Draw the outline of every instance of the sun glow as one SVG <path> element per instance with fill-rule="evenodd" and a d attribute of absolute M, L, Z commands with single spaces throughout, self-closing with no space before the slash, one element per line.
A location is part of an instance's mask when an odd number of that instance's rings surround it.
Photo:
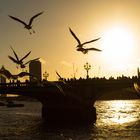
<path fill-rule="evenodd" d="M 105 61 L 110 64 L 117 64 L 121 65 L 129 63 L 129 62 L 134 55 L 135 40 L 131 32 L 124 27 L 118 27 L 111 28 L 104 32 L 102 39 L 102 43 L 103 55 L 104 61 Z"/>

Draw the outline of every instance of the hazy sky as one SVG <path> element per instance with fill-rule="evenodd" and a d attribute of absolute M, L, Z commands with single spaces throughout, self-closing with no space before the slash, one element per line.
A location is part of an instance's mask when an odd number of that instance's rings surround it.
<path fill-rule="evenodd" d="M 0 0 L 0 65 L 3 65 L 15 75 L 18 71 L 16 66 L 8 57 L 8 55 L 14 56 L 9 46 L 12 45 L 18 55 L 22 57 L 31 50 L 32 51 L 29 57 L 24 61 L 39 57 L 41 57 L 43 72 L 46 71 L 49 73 L 49 80 L 56 80 L 57 76 L 55 72 L 57 70 L 62 77 L 72 78 L 75 70 L 76 78 L 82 77 L 86 77 L 86 72 L 83 67 L 86 62 L 89 62 L 91 66 L 91 70 L 89 71 L 90 77 L 98 76 L 101 77 L 105 76 L 105 77 L 125 75 L 130 76 L 138 74 L 136 70 L 140 65 L 140 0 Z M 100 37 L 102 38 L 96 42 L 86 45 L 86 47 L 95 47 L 104 51 L 100 52 L 91 51 L 86 55 L 76 51 L 77 42 L 72 36 L 69 31 L 69 26 L 74 32 L 80 38 L 81 42 L 88 41 Z M 8 17 L 8 15 L 15 16 L 27 22 L 32 16 L 44 10 L 44 13 L 35 19 L 33 23 L 33 27 L 36 33 L 31 35 L 29 34 L 28 30 L 24 29 L 24 26 Z"/>

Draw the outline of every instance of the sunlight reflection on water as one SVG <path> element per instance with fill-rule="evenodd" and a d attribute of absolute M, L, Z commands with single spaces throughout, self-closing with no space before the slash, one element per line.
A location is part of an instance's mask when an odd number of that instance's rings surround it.
<path fill-rule="evenodd" d="M 97 114 L 100 114 L 99 116 L 97 115 L 97 124 L 100 125 L 104 124 L 109 125 L 114 125 L 128 123 L 135 121 L 138 121 L 139 119 L 139 113 L 137 112 L 140 112 L 139 105 L 139 100 L 132 100 L 134 101 L 128 100 L 115 100 L 117 101 L 113 100 L 115 101 L 98 101 L 98 103 L 96 103 L 96 107 L 98 108 L 97 110 Z"/>

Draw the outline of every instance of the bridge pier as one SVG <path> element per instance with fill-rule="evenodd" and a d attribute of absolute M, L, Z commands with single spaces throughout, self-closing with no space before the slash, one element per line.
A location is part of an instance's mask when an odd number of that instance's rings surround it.
<path fill-rule="evenodd" d="M 57 123 L 66 125 L 67 124 L 87 124 L 96 122 L 96 108 L 92 106 L 90 106 L 78 100 L 74 99 L 70 97 L 61 96 L 61 100 L 60 97 L 57 101 L 55 100 L 50 102 L 46 100 L 45 102 L 45 99 L 42 103 L 42 116 L 43 120 L 44 120 L 48 123 L 52 123 L 56 124 Z"/>
<path fill-rule="evenodd" d="M 87 110 L 80 108 L 82 109 L 72 109 L 56 108 L 49 108 L 45 106 L 42 106 L 42 117 L 44 121 L 45 119 L 45 122 L 53 124 L 59 123 L 64 124 L 87 124 L 96 122 L 96 109 L 94 106 L 91 110 L 91 108 L 87 108 Z"/>

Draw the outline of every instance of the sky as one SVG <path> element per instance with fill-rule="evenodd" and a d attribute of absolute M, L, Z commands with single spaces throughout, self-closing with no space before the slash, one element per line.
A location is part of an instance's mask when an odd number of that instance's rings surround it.
<path fill-rule="evenodd" d="M 8 57 L 8 55 L 15 57 L 14 56 L 10 47 L 11 45 L 17 53 L 19 57 L 22 57 L 30 51 L 31 53 L 25 61 L 39 57 L 42 64 L 42 72 L 43 74 L 46 70 L 49 74 L 48 80 L 57 80 L 56 70 L 62 77 L 69 78 L 73 78 L 74 73 L 77 79 L 78 77 L 86 78 L 86 70 L 84 69 L 84 65 L 87 61 L 91 65 L 91 69 L 89 71 L 89 75 L 91 78 L 96 77 L 105 77 L 107 78 L 111 76 L 115 77 L 123 75 L 130 76 L 137 75 L 137 67 L 140 67 L 140 0 L 35 0 L 0 0 L 0 68 L 3 64 L 6 69 L 10 70 L 12 74 L 17 74 L 20 70 L 16 68 L 16 66 Z M 69 26 L 82 42 L 88 41 L 99 37 L 101 38 L 97 41 L 86 45 L 86 47 L 94 47 L 102 50 L 102 52 L 90 51 L 86 54 L 76 51 L 77 43 L 69 31 Z M 45 12 L 33 21 L 33 29 L 36 31 L 31 36 L 22 24 L 10 18 L 8 15 L 14 16 L 28 23 L 29 19 L 34 15 L 42 11 Z"/>

